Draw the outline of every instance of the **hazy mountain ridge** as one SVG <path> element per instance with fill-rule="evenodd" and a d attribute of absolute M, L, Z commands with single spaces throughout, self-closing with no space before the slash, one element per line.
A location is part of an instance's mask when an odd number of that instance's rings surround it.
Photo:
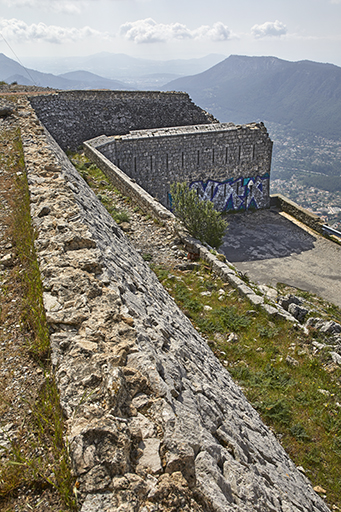
<path fill-rule="evenodd" d="M 76 71 L 57 76 L 50 73 L 44 73 L 32 69 L 26 68 L 17 62 L 7 57 L 3 54 L 0 54 L 0 80 L 6 81 L 7 83 L 11 83 L 15 81 L 23 85 L 36 85 L 44 87 L 48 87 L 65 90 L 80 89 L 88 89 L 103 88 L 121 90 L 128 90 L 132 88 L 129 85 L 117 80 L 112 80 L 84 71 Z"/>
<path fill-rule="evenodd" d="M 94 73 L 106 78 L 126 81 L 127 79 L 140 78 L 147 75 L 169 75 L 184 76 L 199 73 L 211 67 L 226 58 L 224 55 L 216 54 L 210 54 L 200 58 L 164 60 L 156 60 L 133 57 L 125 54 L 119 54 L 107 52 L 102 52 L 97 54 L 81 57 L 69 57 L 49 59 L 43 58 L 34 58 L 26 59 L 32 67 L 38 68 L 49 73 L 60 74 L 80 69 Z"/>
<path fill-rule="evenodd" d="M 335 139 L 341 137 L 341 68 L 331 64 L 325 64 L 309 61 L 290 62 L 273 57 L 257 57 L 231 56 L 206 71 L 197 75 L 177 79 L 164 86 L 162 90 L 180 90 L 188 92 L 194 101 L 217 117 L 221 121 L 229 121 L 241 123 L 259 120 L 266 120 Z"/>

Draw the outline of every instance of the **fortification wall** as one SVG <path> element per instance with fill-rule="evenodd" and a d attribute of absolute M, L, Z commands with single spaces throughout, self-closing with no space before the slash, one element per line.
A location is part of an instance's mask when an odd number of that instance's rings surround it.
<path fill-rule="evenodd" d="M 85 141 L 103 134 L 109 135 L 124 134 L 132 130 L 160 127 L 211 123 L 216 121 L 212 116 L 194 104 L 186 93 L 178 92 L 109 91 L 108 91 L 66 91 L 54 93 L 47 95 L 31 96 L 30 101 L 41 121 L 64 151 L 68 149 L 74 150 Z"/>
<path fill-rule="evenodd" d="M 63 409 L 67 420 L 69 444 L 83 512 L 135 511 L 234 512 L 327 512 L 328 508 L 314 491 L 305 476 L 297 470 L 272 433 L 263 423 L 203 339 L 195 330 L 121 231 L 48 133 L 43 130 L 28 104 L 21 100 L 21 126 L 26 168 L 30 190 L 32 219 L 37 232 L 36 246 L 44 290 L 44 301 L 51 332 L 52 357 Z"/>
<path fill-rule="evenodd" d="M 269 206 L 269 185 L 271 162 L 272 144 L 266 129 L 262 123 L 254 123 L 242 126 L 231 123 L 218 123 L 214 124 L 161 129 L 133 131 L 126 135 L 102 138 L 96 141 L 90 141 L 90 145 L 94 147 L 143 187 L 149 193 L 158 199 L 165 206 L 170 207 L 170 183 L 175 182 L 186 182 L 197 191 L 201 198 L 213 201 L 217 209 L 222 211 L 232 209 L 265 208 Z"/>

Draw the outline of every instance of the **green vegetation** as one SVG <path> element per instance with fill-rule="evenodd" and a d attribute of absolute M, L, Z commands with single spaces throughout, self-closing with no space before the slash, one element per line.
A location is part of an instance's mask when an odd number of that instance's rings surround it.
<path fill-rule="evenodd" d="M 284 320 L 273 323 L 263 310 L 252 307 L 247 301 L 239 297 L 238 292 L 215 276 L 206 264 L 201 264 L 199 270 L 181 272 L 158 267 L 153 268 L 163 285 L 206 339 L 214 352 L 242 388 L 252 405 L 257 409 L 265 423 L 270 426 L 296 464 L 302 466 L 311 482 L 326 489 L 328 503 L 341 507 L 341 387 L 340 383 L 341 369 L 332 364 L 326 354 L 314 355 L 312 343 L 321 335 L 313 329 L 306 335 Z M 323 306 L 331 319 L 341 319 L 341 310 L 324 302 L 311 294 L 310 299 Z M 290 356 L 298 362 L 297 366 L 290 365 L 285 359 Z M 209 289 L 211 295 L 201 295 Z"/>
<path fill-rule="evenodd" d="M 200 240 L 201 242 L 206 243 L 212 247 L 219 248 L 223 240 L 223 236 L 227 226 L 226 220 L 222 218 L 221 213 L 216 211 L 212 202 L 200 200 L 195 190 L 190 190 L 186 183 L 173 183 L 171 187 L 172 206 L 175 214 L 182 222 L 191 235 Z"/>
<path fill-rule="evenodd" d="M 142 257 L 144 261 L 151 261 L 152 259 L 152 255 L 149 253 L 146 253 L 142 254 Z"/>
<path fill-rule="evenodd" d="M 12 271 L 12 278 L 17 287 L 17 293 L 21 298 L 17 312 L 27 344 L 28 353 L 40 366 L 45 377 L 41 390 L 33 391 L 28 404 L 32 413 L 23 418 L 15 440 L 6 451 L 6 456 L 0 462 L 0 501 L 4 503 L 25 487 L 38 491 L 49 488 L 57 490 L 66 508 L 70 510 L 77 510 L 77 505 L 73 490 L 74 481 L 71 472 L 68 450 L 64 442 L 64 423 L 57 386 L 53 377 L 49 375 L 51 369 L 49 341 L 49 334 L 42 301 L 42 286 L 34 246 L 35 233 L 31 223 L 29 195 L 20 136 L 20 131 L 6 135 L 6 139 L 14 141 L 10 160 L 0 161 L 3 167 L 12 178 L 16 190 L 12 198 L 12 215 L 9 235 L 14 245 L 17 264 Z"/>
<path fill-rule="evenodd" d="M 95 192 L 102 203 L 113 218 L 118 224 L 125 222 L 129 222 L 130 218 L 127 212 L 117 207 L 113 198 L 118 196 L 119 197 L 127 202 L 130 202 L 130 198 L 125 197 L 114 187 L 113 187 L 108 179 L 98 167 L 94 164 L 90 163 L 89 159 L 82 153 L 69 153 L 69 158 L 77 170 L 88 184 Z"/>
<path fill-rule="evenodd" d="M 49 342 L 49 336 L 42 296 L 42 286 L 39 268 L 34 247 L 35 233 L 31 223 L 30 208 L 30 199 L 26 175 L 24 171 L 24 164 L 22 148 L 19 133 L 15 140 L 15 149 L 18 156 L 17 167 L 20 171 L 16 178 L 17 194 L 13 206 L 15 213 L 12 226 L 12 236 L 15 243 L 16 253 L 24 269 L 21 274 L 21 278 L 24 291 L 24 300 L 23 319 L 27 326 L 34 334 L 31 340 L 30 346 L 30 350 L 38 359 L 43 360 L 48 358 L 50 349 Z"/>

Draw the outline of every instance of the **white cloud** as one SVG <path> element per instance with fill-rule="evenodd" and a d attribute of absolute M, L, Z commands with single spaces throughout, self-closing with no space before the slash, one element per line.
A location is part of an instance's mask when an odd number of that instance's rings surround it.
<path fill-rule="evenodd" d="M 251 29 L 252 35 L 256 38 L 261 38 L 269 36 L 272 37 L 278 37 L 287 33 L 287 28 L 284 24 L 277 20 L 274 22 L 266 22 L 261 25 L 254 25 Z"/>
<path fill-rule="evenodd" d="M 128 22 L 122 25 L 119 31 L 120 35 L 127 39 L 136 43 L 151 43 L 164 42 L 172 40 L 195 39 L 201 39 L 205 38 L 214 41 L 224 41 L 230 38 L 231 33 L 227 26 L 220 22 L 216 23 L 212 26 L 202 26 L 191 31 L 186 25 L 178 23 L 165 24 L 157 23 L 152 18 L 149 18 L 132 22 Z"/>
<path fill-rule="evenodd" d="M 331 4 L 341 4 L 341 0 L 331 0 Z"/>
<path fill-rule="evenodd" d="M 8 19 L 0 18 L 0 30 L 5 39 L 12 40 L 19 42 L 45 42 L 57 44 L 80 41 L 91 37 L 110 40 L 111 36 L 107 33 L 102 33 L 87 26 L 79 29 L 77 28 L 68 28 L 51 25 L 47 25 L 42 23 L 28 25 L 23 21 L 15 19 Z"/>
<path fill-rule="evenodd" d="M 94 3 L 99 0 L 2 0 L 10 7 L 26 7 L 36 9 L 40 9 L 44 11 L 50 11 L 59 13 L 74 14 L 79 14 L 85 9 L 87 5 Z M 125 1 L 130 1 L 128 0 L 111 0 L 116 2 Z"/>
<path fill-rule="evenodd" d="M 49 11 L 61 13 L 72 14 L 79 14 L 85 4 L 83 0 L 71 0 L 73 1 L 65 0 L 5 0 L 5 3 L 10 7 L 26 7 L 36 9 L 40 9 L 44 11 Z"/>

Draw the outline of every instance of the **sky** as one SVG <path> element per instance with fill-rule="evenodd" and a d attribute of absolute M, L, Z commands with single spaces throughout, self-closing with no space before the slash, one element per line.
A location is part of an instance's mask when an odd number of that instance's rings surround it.
<path fill-rule="evenodd" d="M 341 65 L 341 0 L 0 0 L 0 52 L 15 60 L 14 54 L 25 64 L 25 57 L 57 57 L 90 55 L 100 52 L 124 53 L 136 57 L 155 59 L 199 58 L 211 53 L 220 54 L 227 57 L 232 54 L 253 56 L 258 55 L 275 56 L 287 60 L 296 61 L 305 59 Z"/>

